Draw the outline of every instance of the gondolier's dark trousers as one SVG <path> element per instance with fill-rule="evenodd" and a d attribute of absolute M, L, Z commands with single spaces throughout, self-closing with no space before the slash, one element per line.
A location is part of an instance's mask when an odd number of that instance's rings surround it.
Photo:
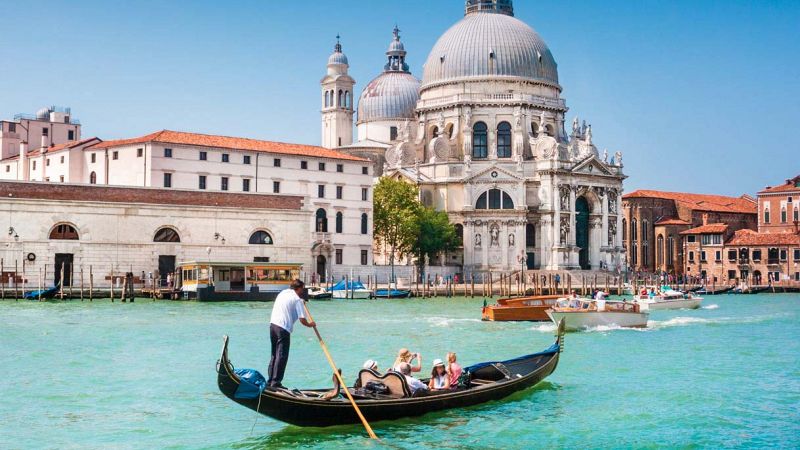
<path fill-rule="evenodd" d="M 271 356 L 268 368 L 268 385 L 280 384 L 283 378 L 288 359 L 290 347 L 290 341 L 291 333 L 281 327 L 274 324 L 270 324 Z"/>

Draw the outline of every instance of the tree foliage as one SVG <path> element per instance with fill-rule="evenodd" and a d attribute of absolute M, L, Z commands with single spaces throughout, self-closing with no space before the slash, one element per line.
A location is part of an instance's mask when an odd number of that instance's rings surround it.
<path fill-rule="evenodd" d="M 418 201 L 418 191 L 416 187 L 403 181 L 382 177 L 374 189 L 374 203 L 373 207 L 374 225 L 374 237 L 377 244 L 386 246 L 390 253 L 390 263 L 393 264 L 395 256 L 401 256 L 411 252 L 417 237 L 417 218 L 421 206 Z"/>
<path fill-rule="evenodd" d="M 458 237 L 455 228 L 450 222 L 448 216 L 445 212 L 423 207 L 419 209 L 416 219 L 416 239 L 411 249 L 418 258 L 418 265 L 423 266 L 426 255 L 432 262 L 437 255 L 444 251 L 450 251 L 454 249 L 458 246 Z"/>

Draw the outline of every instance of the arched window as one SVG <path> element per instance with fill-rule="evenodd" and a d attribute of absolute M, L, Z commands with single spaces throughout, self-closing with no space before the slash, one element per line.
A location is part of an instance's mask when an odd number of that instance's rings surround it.
<path fill-rule="evenodd" d="M 71 224 L 61 223 L 63 224 L 58 224 L 50 231 L 49 239 L 54 240 L 79 240 L 79 236 L 77 230 Z"/>
<path fill-rule="evenodd" d="M 438 136 L 439 132 L 439 130 L 437 126 L 433 126 L 431 129 L 431 134 L 430 138 L 432 139 Z"/>
<path fill-rule="evenodd" d="M 636 219 L 632 219 L 631 222 L 630 227 L 631 239 L 633 243 L 637 242 L 638 233 L 637 230 L 637 223 Z"/>
<path fill-rule="evenodd" d="M 251 235 L 249 239 L 249 244 L 256 245 L 273 245 L 273 240 L 271 235 L 265 231 L 261 230 L 257 230 Z"/>
<path fill-rule="evenodd" d="M 641 235 L 641 239 L 643 243 L 647 243 L 649 240 L 649 232 L 648 221 L 643 219 L 641 229 L 642 234 Z"/>
<path fill-rule="evenodd" d="M 505 192 L 498 189 L 490 189 L 490 190 L 480 195 L 476 203 L 475 209 L 514 209 L 514 205 L 510 195 Z"/>
<path fill-rule="evenodd" d="M 343 231 L 343 213 L 341 212 L 337 212 L 335 221 L 336 221 L 335 225 L 335 229 L 336 233 L 342 233 Z"/>
<path fill-rule="evenodd" d="M 92 171 L 90 174 L 89 180 L 90 184 L 96 184 L 97 182 L 97 177 L 96 172 Z"/>
<path fill-rule="evenodd" d="M 548 124 L 548 125 L 545 126 L 545 131 L 547 135 L 553 137 L 554 135 L 554 130 L 553 126 Z"/>
<path fill-rule="evenodd" d="M 166 243 L 177 243 L 181 242 L 179 234 L 175 229 L 168 227 L 162 227 L 157 230 L 153 238 L 153 242 Z"/>
<path fill-rule="evenodd" d="M 369 229 L 368 222 L 368 216 L 366 213 L 362 213 L 361 218 L 361 234 L 368 234 L 368 227 Z"/>
<path fill-rule="evenodd" d="M 473 146 L 472 153 L 473 158 L 486 158 L 488 154 L 488 148 L 487 125 L 482 122 L 476 122 L 473 127 L 473 140 L 472 144 Z"/>
<path fill-rule="evenodd" d="M 328 231 L 326 211 L 321 208 L 316 211 L 316 224 L 315 228 L 317 232 L 326 232 Z"/>
<path fill-rule="evenodd" d="M 664 263 L 663 257 L 664 255 L 664 239 L 662 235 L 657 236 L 656 259 L 656 268 L 660 268 Z"/>
<path fill-rule="evenodd" d="M 526 247 L 535 247 L 536 245 L 535 232 L 535 226 L 532 224 L 528 223 L 527 225 L 526 223 Z"/>
<path fill-rule="evenodd" d="M 349 91 L 346 91 L 345 94 L 345 106 L 346 108 L 350 108 L 351 104 L 351 95 Z"/>
<path fill-rule="evenodd" d="M 623 218 L 622 223 L 622 236 L 623 246 L 627 245 L 627 241 L 626 243 L 627 237 L 627 223 L 626 219 Z"/>
<path fill-rule="evenodd" d="M 674 264 L 674 239 L 671 235 L 667 238 L 666 259 L 666 265 L 671 268 Z"/>
<path fill-rule="evenodd" d="M 458 245 L 459 247 L 463 246 L 463 236 L 464 232 L 463 225 L 461 224 L 455 224 L 454 227 L 457 239 Z"/>
<path fill-rule="evenodd" d="M 326 90 L 324 100 L 324 105 L 326 108 L 330 106 L 330 92 Z"/>
<path fill-rule="evenodd" d="M 507 122 L 501 122 L 497 128 L 497 154 L 498 158 L 511 158 L 511 125 Z"/>
<path fill-rule="evenodd" d="M 445 133 L 449 140 L 453 138 L 454 125 L 451 123 L 450 123 L 445 126 Z"/>
<path fill-rule="evenodd" d="M 343 92 L 344 91 L 340 90 L 338 92 L 338 101 L 337 105 L 338 107 L 342 107 L 344 105 L 343 100 Z"/>
<path fill-rule="evenodd" d="M 539 127 L 537 123 L 536 122 L 532 122 L 531 125 L 531 133 L 533 137 L 538 137 L 539 133 Z"/>
<path fill-rule="evenodd" d="M 638 262 L 638 246 L 634 243 L 632 246 L 632 250 L 630 256 L 630 264 L 632 267 L 636 267 Z"/>

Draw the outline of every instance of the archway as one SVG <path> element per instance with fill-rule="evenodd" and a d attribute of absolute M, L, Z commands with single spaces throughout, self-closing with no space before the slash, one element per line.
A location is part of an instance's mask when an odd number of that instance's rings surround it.
<path fill-rule="evenodd" d="M 318 255 L 316 259 L 316 272 L 318 276 L 320 281 L 326 280 L 327 270 L 327 258 L 323 255 Z"/>
<path fill-rule="evenodd" d="M 582 196 L 577 199 L 575 204 L 576 212 L 576 245 L 580 248 L 579 257 L 579 265 L 582 270 L 588 270 L 591 268 L 590 257 L 590 240 L 589 217 L 591 211 L 589 203 L 585 197 Z"/>

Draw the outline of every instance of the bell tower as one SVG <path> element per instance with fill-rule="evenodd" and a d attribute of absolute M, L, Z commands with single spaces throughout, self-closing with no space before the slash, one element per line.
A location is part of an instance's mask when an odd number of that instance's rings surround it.
<path fill-rule="evenodd" d="M 321 114 L 322 122 L 322 146 L 326 148 L 335 148 L 353 144 L 353 120 L 354 110 L 353 89 L 356 81 L 348 73 L 349 66 L 347 57 L 342 51 L 338 35 L 334 51 L 328 59 L 326 76 L 321 80 L 322 106 Z"/>

